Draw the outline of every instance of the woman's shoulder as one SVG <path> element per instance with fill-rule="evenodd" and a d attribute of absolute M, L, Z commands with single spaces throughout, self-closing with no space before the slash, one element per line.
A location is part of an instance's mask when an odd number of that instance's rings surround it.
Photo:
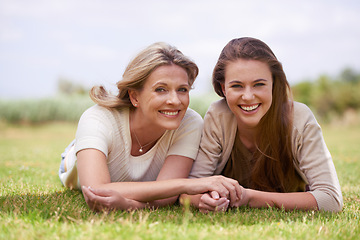
<path fill-rule="evenodd" d="M 312 113 L 310 108 L 305 104 L 300 102 L 293 101 L 294 109 L 294 113 L 299 114 L 305 114 L 303 113 L 307 114 Z"/>
<path fill-rule="evenodd" d="M 111 108 L 107 108 L 96 104 L 90 107 L 84 111 L 83 115 L 94 115 L 109 116 L 116 115 L 114 114 L 121 115 L 126 113 L 125 109 Z"/>
<path fill-rule="evenodd" d="M 186 125 L 190 124 L 196 127 L 201 127 L 203 123 L 203 119 L 199 113 L 194 110 L 190 108 L 188 108 L 181 122 L 181 125 Z"/>
<path fill-rule="evenodd" d="M 306 105 L 302 103 L 294 101 L 294 123 L 293 121 L 294 127 L 295 127 L 300 130 L 303 129 L 310 124 L 313 124 L 318 125 L 317 121 L 313 113 L 310 108 Z"/>
<path fill-rule="evenodd" d="M 96 104 L 92 106 L 87 109 L 86 109 L 84 113 L 97 113 L 110 114 L 114 112 L 119 112 L 119 109 L 117 108 L 109 108 L 101 106 L 97 104 Z"/>
<path fill-rule="evenodd" d="M 188 108 L 185 114 L 184 118 L 200 119 L 202 119 L 201 115 L 197 112 L 194 110 L 190 108 Z"/>
<path fill-rule="evenodd" d="M 311 110 L 306 104 L 294 101 L 293 103 L 294 109 L 294 114 L 295 118 L 313 118 L 314 116 L 313 112 Z"/>
<path fill-rule="evenodd" d="M 110 126 L 112 126 L 119 123 L 127 120 L 128 118 L 128 110 L 124 108 L 119 109 L 115 108 L 108 108 L 97 105 L 94 105 L 85 110 L 80 119 L 80 122 L 84 123 L 90 121 L 94 123 L 101 123 Z"/>
<path fill-rule="evenodd" d="M 206 114 L 219 115 L 232 115 L 232 113 L 230 109 L 227 104 L 226 100 L 225 99 L 221 99 L 216 101 L 212 103 L 211 103 Z"/>
<path fill-rule="evenodd" d="M 236 128 L 237 124 L 235 115 L 232 112 L 228 106 L 228 105 L 225 99 L 221 99 L 212 103 L 209 107 L 207 113 L 205 114 L 204 121 L 204 127 L 207 131 L 214 132 L 212 133 L 217 132 L 218 136 L 224 133 L 227 134 L 232 134 Z"/>

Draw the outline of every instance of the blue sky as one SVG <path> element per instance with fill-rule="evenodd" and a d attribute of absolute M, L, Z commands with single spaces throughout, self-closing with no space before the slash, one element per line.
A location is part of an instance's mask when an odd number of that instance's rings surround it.
<path fill-rule="evenodd" d="M 360 72 L 360 1 L 350 0 L 287 1 L 283 0 L 262 1 L 224 0 L 219 1 L 209 0 L 154 0 L 150 1 L 142 0 L 104 0 L 0 0 L 0 98 L 26 98 L 51 96 L 55 94 L 58 78 L 66 78 L 88 87 L 101 84 L 114 91 L 114 85 L 120 79 L 127 64 L 140 50 L 152 43 L 160 41 L 167 42 L 177 47 L 196 62 L 201 70 L 192 94 L 200 94 L 211 90 L 211 73 L 220 52 L 227 42 L 234 38 L 246 36 L 256 37 L 266 42 L 273 50 L 283 65 L 291 85 L 307 78 L 314 78 L 321 74 L 335 75 L 348 66 Z"/>

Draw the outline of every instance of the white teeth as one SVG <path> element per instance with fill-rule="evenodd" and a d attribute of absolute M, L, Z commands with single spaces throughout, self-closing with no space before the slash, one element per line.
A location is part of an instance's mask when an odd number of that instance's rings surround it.
<path fill-rule="evenodd" d="M 240 106 L 243 110 L 247 111 L 251 111 L 255 109 L 260 105 L 258 103 L 257 105 L 249 106 Z"/>
<path fill-rule="evenodd" d="M 160 112 L 166 115 L 173 116 L 174 116 L 178 114 L 178 111 L 174 112 L 162 111 Z"/>

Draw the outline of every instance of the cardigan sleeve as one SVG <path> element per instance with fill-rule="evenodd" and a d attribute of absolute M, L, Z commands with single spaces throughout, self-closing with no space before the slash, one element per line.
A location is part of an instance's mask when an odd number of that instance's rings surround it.
<path fill-rule="evenodd" d="M 198 154 L 196 160 L 195 160 L 190 173 L 189 178 L 197 178 L 211 176 L 214 174 L 218 161 L 220 160 L 222 148 L 219 137 L 219 129 L 214 128 L 214 117 L 210 114 L 206 114 L 204 118 L 204 126 Z"/>
<path fill-rule="evenodd" d="M 295 108 L 294 129 L 293 136 L 294 134 L 295 157 L 298 162 L 300 170 L 305 176 L 309 184 L 310 192 L 315 198 L 317 202 L 319 210 L 338 212 L 343 208 L 343 200 L 340 185 L 332 158 L 324 140 L 321 129 L 310 109 L 305 105 L 296 102 Z M 305 120 L 300 125 L 299 123 L 299 119 Z"/>
<path fill-rule="evenodd" d="M 236 133 L 236 119 L 228 107 L 226 101 L 222 99 L 211 104 L 204 118 L 204 126 L 198 154 L 188 178 L 197 178 L 211 176 L 220 174 L 228 159 L 233 145 Z"/>

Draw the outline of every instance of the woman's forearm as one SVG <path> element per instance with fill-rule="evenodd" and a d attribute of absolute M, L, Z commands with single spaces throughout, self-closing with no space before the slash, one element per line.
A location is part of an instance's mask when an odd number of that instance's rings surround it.
<path fill-rule="evenodd" d="M 107 189 L 116 191 L 125 197 L 131 199 L 142 202 L 149 202 L 161 199 L 165 199 L 178 196 L 181 194 L 185 194 L 194 195 L 208 192 L 215 191 L 222 197 L 229 198 L 235 201 L 241 195 L 241 191 L 240 187 L 236 181 L 222 176 L 212 176 L 212 177 L 192 179 L 182 178 L 163 180 L 144 182 L 117 182 L 101 184 L 91 186 L 92 188 Z"/>
<path fill-rule="evenodd" d="M 143 182 L 115 182 L 103 184 L 99 184 L 91 187 L 95 189 L 105 189 L 112 190 L 116 191 L 126 198 L 141 202 L 150 202 L 161 199 L 165 199 L 176 196 L 176 197 L 182 193 L 186 192 L 185 183 L 186 179 L 172 179 L 168 180 L 159 181 Z"/>
<path fill-rule="evenodd" d="M 267 207 L 272 207 L 283 208 L 286 210 L 296 210 L 294 209 L 303 210 L 318 210 L 318 208 L 316 200 L 312 194 L 307 192 L 285 193 L 280 193 L 266 192 L 249 189 L 246 189 L 246 197 L 245 201 L 248 206 L 256 208 Z"/>
<path fill-rule="evenodd" d="M 177 196 L 166 199 L 157 200 L 150 202 L 142 202 L 127 198 L 118 192 L 110 189 L 94 189 L 90 187 L 82 187 L 82 192 L 87 203 L 90 209 L 97 211 L 110 210 L 116 209 L 117 210 L 131 210 L 147 208 L 155 208 L 170 205 L 174 203 L 177 199 Z"/>
<path fill-rule="evenodd" d="M 296 210 L 294 209 L 303 210 L 317 210 L 318 208 L 317 203 L 314 197 L 311 193 L 304 192 L 288 193 L 280 193 L 266 192 L 249 189 L 246 189 L 245 199 L 241 200 L 237 206 L 235 203 L 234 207 L 238 207 L 244 205 L 255 208 L 270 207 L 283 208 L 286 210 Z M 193 206 L 199 208 L 199 204 L 200 200 L 202 194 L 192 195 L 182 194 L 180 197 L 180 201 L 182 204 L 187 200 Z"/>

